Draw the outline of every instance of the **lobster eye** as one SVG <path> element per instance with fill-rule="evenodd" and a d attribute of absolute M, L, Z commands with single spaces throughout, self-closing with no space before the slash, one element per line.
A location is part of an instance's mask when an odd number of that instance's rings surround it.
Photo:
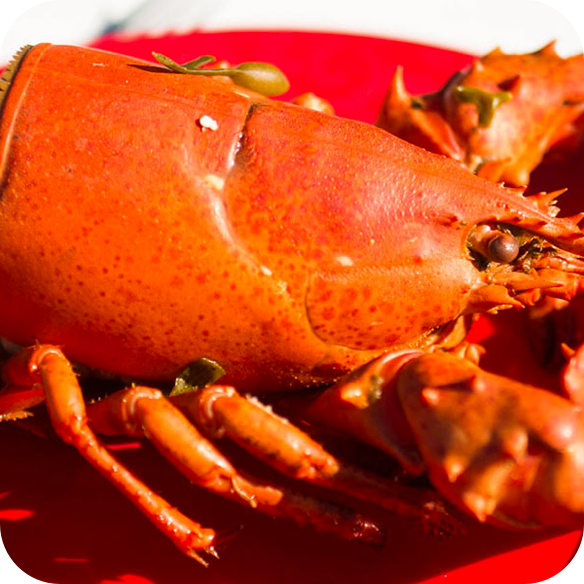
<path fill-rule="evenodd" d="M 491 261 L 499 263 L 511 263 L 516 259 L 519 253 L 519 245 L 515 237 L 508 233 L 498 232 L 494 232 L 490 238 L 486 247 L 486 252 L 487 258 Z"/>
<path fill-rule="evenodd" d="M 482 258 L 488 263 L 509 264 L 516 260 L 520 251 L 520 243 L 514 234 L 507 227 L 496 224 L 481 224 L 476 226 L 469 236 L 468 243 L 469 248 L 475 255 L 475 259 Z"/>

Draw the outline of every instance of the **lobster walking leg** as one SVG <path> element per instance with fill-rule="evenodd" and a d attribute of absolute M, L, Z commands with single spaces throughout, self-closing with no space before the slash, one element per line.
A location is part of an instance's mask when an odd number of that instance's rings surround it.
<path fill-rule="evenodd" d="M 381 543 L 384 537 L 381 529 L 372 521 L 349 509 L 304 495 L 245 476 L 234 468 L 231 464 L 187 419 L 159 390 L 142 386 L 136 386 L 116 393 L 88 407 L 89 424 L 102 434 L 146 436 L 171 464 L 193 483 L 237 502 L 242 503 L 271 516 L 291 519 L 299 524 L 309 524 L 315 529 L 324 533 L 331 533 L 343 539 L 350 539 L 377 544 Z"/>
<path fill-rule="evenodd" d="M 15 387 L 5 388 L 0 392 L 0 421 L 12 421 L 28 417 L 29 414 L 27 410 L 43 402 L 44 400 L 44 393 L 41 388 Z"/>
<path fill-rule="evenodd" d="M 78 382 L 70 364 L 58 348 L 45 345 L 25 350 L 10 359 L 4 371 L 5 378 L 19 386 L 24 386 L 26 381 L 35 389 L 39 384 L 43 387 L 47 406 L 53 427 L 59 436 L 66 442 L 73 445 L 86 460 L 134 503 L 147 518 L 187 555 L 207 565 L 199 552 L 216 555 L 213 545 L 217 534 L 211 529 L 205 528 L 185 516 L 163 499 L 154 493 L 113 457 L 100 442 L 87 423 L 86 409 Z"/>
<path fill-rule="evenodd" d="M 254 399 L 247 399 L 238 394 L 232 387 L 212 386 L 198 391 L 173 397 L 172 401 L 201 428 L 214 437 L 226 435 L 253 455 L 286 475 L 349 495 L 354 498 L 370 502 L 399 515 L 420 519 L 428 531 L 441 534 L 466 531 L 464 525 L 445 501 L 434 490 L 410 487 L 363 470 L 333 456 L 307 434 Z"/>
<path fill-rule="evenodd" d="M 300 524 L 308 524 L 320 531 L 333 533 L 339 537 L 377 544 L 383 541 L 383 533 L 376 523 L 347 508 L 250 479 L 237 472 L 229 462 L 156 388 L 137 386 L 113 394 L 96 403 L 85 406 L 77 380 L 70 364 L 58 348 L 47 345 L 25 350 L 10 359 L 5 368 L 5 376 L 20 388 L 29 385 L 42 384 L 53 427 L 64 441 L 74 445 L 87 460 L 130 499 L 146 516 L 186 554 L 206 564 L 197 552 L 201 551 L 216 555 L 213 545 L 218 537 L 213 530 L 201 527 L 170 506 L 168 502 L 156 495 L 113 458 L 96 437 L 92 430 L 105 434 L 147 436 L 163 455 L 189 480 L 224 496 L 249 505 L 269 515 L 289 518 Z"/>

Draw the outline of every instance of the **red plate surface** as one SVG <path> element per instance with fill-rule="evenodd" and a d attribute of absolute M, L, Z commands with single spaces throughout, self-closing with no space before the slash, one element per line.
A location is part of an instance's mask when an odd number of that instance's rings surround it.
<path fill-rule="evenodd" d="M 486 526 L 474 525 L 467 536 L 437 540 L 404 520 L 387 517 L 388 541 L 382 550 L 341 542 L 263 517 L 190 486 L 146 444 L 108 441 L 122 460 L 185 513 L 222 531 L 241 525 L 242 531 L 220 550 L 222 558 L 206 570 L 182 555 L 72 450 L 50 435 L 46 439 L 5 423 L 0 426 L 0 521 L 3 542 L 12 559 L 26 572 L 40 580 L 62 584 L 237 583 L 320 583 L 391 582 L 395 584 L 466 583 L 520 584 L 543 581 L 561 571 L 577 550 L 583 533 L 556 530 L 534 533 L 513 533 Z M 396 64 L 404 65 L 406 86 L 414 93 L 435 90 L 455 71 L 471 61 L 468 55 L 390 40 L 333 34 L 276 32 L 195 33 L 187 35 L 132 39 L 117 37 L 103 38 L 94 46 L 145 58 L 155 50 L 182 62 L 207 53 L 230 61 L 263 60 L 275 63 L 287 72 L 292 88 L 285 99 L 310 90 L 332 101 L 339 115 L 373 122 Z M 497 341 L 490 338 L 491 327 L 484 327 L 477 333 L 492 349 L 486 364 L 528 378 L 541 376 L 524 345 L 517 315 L 499 321 Z M 572 167 L 555 165 L 540 172 L 537 179 L 542 185 L 571 186 L 574 192 L 583 191 L 582 178 Z M 502 360 L 512 354 L 512 362 Z"/>

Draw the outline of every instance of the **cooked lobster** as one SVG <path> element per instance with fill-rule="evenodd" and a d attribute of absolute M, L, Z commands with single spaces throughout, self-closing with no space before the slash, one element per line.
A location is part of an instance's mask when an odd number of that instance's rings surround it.
<path fill-rule="evenodd" d="M 582 525 L 584 517 L 583 415 L 578 401 L 483 372 L 475 365 L 476 349 L 465 342 L 466 322 L 475 314 L 533 305 L 546 297 L 569 299 L 581 293 L 584 270 L 584 237 L 578 217 L 558 219 L 548 194 L 529 196 L 474 176 L 456 162 L 423 151 L 375 127 L 269 99 L 225 80 L 173 72 L 152 63 L 94 50 L 43 44 L 23 50 L 5 78 L 0 129 L 2 172 L 0 203 L 0 333 L 8 347 L 26 347 L 4 362 L 0 419 L 17 419 L 44 399 L 56 432 L 119 489 L 185 553 L 203 562 L 202 552 L 215 553 L 217 533 L 190 520 L 142 483 L 104 448 L 95 433 L 146 436 L 189 480 L 250 506 L 348 537 L 375 542 L 382 540 L 381 526 L 366 517 L 239 473 L 215 445 L 224 434 L 286 474 L 378 503 L 384 508 L 420 518 L 430 530 L 457 530 L 462 522 L 451 504 L 481 519 L 511 526 Z M 293 390 L 306 400 L 287 399 L 287 411 L 382 448 L 400 462 L 410 476 L 426 474 L 439 492 L 379 477 L 338 459 L 305 433 L 242 392 L 254 394 Z M 73 364 L 135 380 L 128 388 L 93 403 L 85 403 Z M 209 358 L 226 372 L 220 383 L 163 394 L 184 369 L 197 370 Z M 333 386 L 315 398 L 314 391 Z"/>

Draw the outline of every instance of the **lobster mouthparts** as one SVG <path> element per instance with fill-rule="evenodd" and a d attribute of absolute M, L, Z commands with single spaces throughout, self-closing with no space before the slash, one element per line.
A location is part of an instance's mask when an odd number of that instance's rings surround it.
<path fill-rule="evenodd" d="M 484 285 L 474 289 L 468 307 L 469 312 L 515 307 L 521 308 L 535 304 L 544 296 L 569 300 L 582 291 L 584 269 L 582 233 L 578 226 L 581 215 L 560 219 L 554 217 L 558 209 L 549 203 L 562 192 L 548 194 L 544 193 L 525 198 L 526 203 L 534 203 L 548 216 L 545 222 L 531 213 L 508 218 L 504 221 L 486 221 L 475 226 L 468 238 L 468 248 L 475 266 L 479 270 Z"/>

